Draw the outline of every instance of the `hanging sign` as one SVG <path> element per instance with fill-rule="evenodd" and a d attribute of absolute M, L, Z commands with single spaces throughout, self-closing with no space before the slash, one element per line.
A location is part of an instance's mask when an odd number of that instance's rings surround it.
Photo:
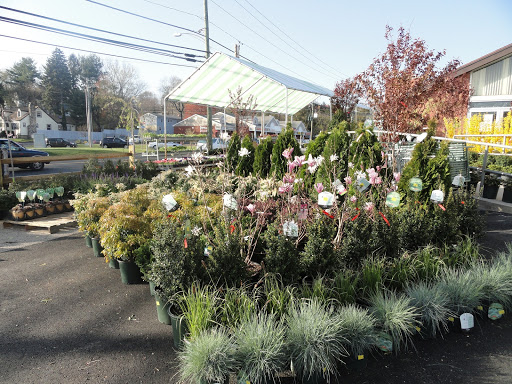
<path fill-rule="evenodd" d="M 397 192 L 390 192 L 387 196 L 385 205 L 389 207 L 394 208 L 398 207 L 400 203 L 400 194 Z"/>
<path fill-rule="evenodd" d="M 438 204 L 442 203 L 444 199 L 444 193 L 440 190 L 433 190 L 431 195 L 430 198 L 431 201 Z"/>
<path fill-rule="evenodd" d="M 505 313 L 504 309 L 502 305 L 498 303 L 493 303 L 489 306 L 488 313 L 488 317 L 492 320 L 496 320 L 501 318 Z"/>
<path fill-rule="evenodd" d="M 460 317 L 461 330 L 466 331 L 467 331 L 471 330 L 474 326 L 474 317 L 472 314 L 468 313 L 463 313 Z"/>
<path fill-rule="evenodd" d="M 465 186 L 464 185 L 465 181 L 465 177 L 461 175 L 458 175 L 453 178 L 452 185 L 459 187 Z"/>
<path fill-rule="evenodd" d="M 32 190 L 28 190 L 27 192 L 27 196 L 30 201 L 33 201 L 36 195 L 36 191 Z"/>
<path fill-rule="evenodd" d="M 64 193 L 64 187 L 60 186 L 55 188 L 55 193 L 60 197 L 62 197 Z"/>
<path fill-rule="evenodd" d="M 162 198 L 162 202 L 164 205 L 167 211 L 172 211 L 177 207 L 177 203 L 176 201 L 171 194 L 167 194 Z"/>
<path fill-rule="evenodd" d="M 418 192 L 422 190 L 423 188 L 423 184 L 421 179 L 416 177 L 412 178 L 411 178 L 409 182 L 409 188 L 411 191 Z"/>
<path fill-rule="evenodd" d="M 370 182 L 364 178 L 360 178 L 362 179 L 357 180 L 357 188 L 359 192 L 363 192 L 364 191 L 370 186 Z"/>
<path fill-rule="evenodd" d="M 298 227 L 297 223 L 293 220 L 289 221 L 285 221 L 283 225 L 283 232 L 285 236 L 290 237 L 297 238 L 298 236 Z"/>
<path fill-rule="evenodd" d="M 318 196 L 318 205 L 323 208 L 327 209 L 332 207 L 334 203 L 334 196 L 332 193 L 328 192 L 321 192 Z"/>
<path fill-rule="evenodd" d="M 223 206 L 226 208 L 233 210 L 237 210 L 238 208 L 238 204 L 235 198 L 230 194 L 225 194 L 223 197 Z"/>

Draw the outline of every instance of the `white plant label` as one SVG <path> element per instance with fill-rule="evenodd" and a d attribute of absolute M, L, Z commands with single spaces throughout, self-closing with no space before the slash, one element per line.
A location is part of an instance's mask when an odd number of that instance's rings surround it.
<path fill-rule="evenodd" d="M 465 177 L 461 175 L 458 175 L 453 178 L 452 185 L 459 187 L 465 186 L 464 185 L 465 181 Z"/>
<path fill-rule="evenodd" d="M 359 192 L 363 192 L 364 191 L 370 186 L 370 182 L 364 178 L 360 178 L 362 179 L 357 180 L 357 188 Z"/>
<path fill-rule="evenodd" d="M 328 192 L 321 192 L 318 196 L 318 205 L 324 208 L 329 208 L 333 206 L 334 202 L 334 196 L 332 193 Z"/>
<path fill-rule="evenodd" d="M 472 314 L 468 313 L 463 313 L 460 317 L 461 329 L 466 330 L 472 329 L 474 326 L 474 317 Z"/>
<path fill-rule="evenodd" d="M 284 235 L 288 237 L 292 237 L 297 238 L 298 236 L 298 227 L 297 223 L 293 220 L 289 221 L 284 222 L 283 227 L 283 231 Z"/>
<path fill-rule="evenodd" d="M 442 203 L 444 199 L 444 193 L 440 190 L 433 190 L 430 198 L 432 202 L 437 203 Z"/>
<path fill-rule="evenodd" d="M 162 202 L 167 210 L 170 211 L 171 211 L 176 207 L 177 203 L 176 201 L 171 194 L 167 194 L 169 195 L 165 195 L 162 199 Z"/>
<path fill-rule="evenodd" d="M 238 208 L 238 204 L 235 198 L 230 194 L 225 194 L 223 197 L 223 206 L 226 208 L 233 210 L 237 210 Z"/>

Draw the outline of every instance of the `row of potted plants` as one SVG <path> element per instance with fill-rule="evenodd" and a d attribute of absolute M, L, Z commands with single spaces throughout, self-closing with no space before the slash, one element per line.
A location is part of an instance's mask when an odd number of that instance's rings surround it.
<path fill-rule="evenodd" d="M 65 212 L 73 210 L 69 200 L 63 198 L 64 192 L 64 187 L 58 187 L 54 188 L 42 189 L 23 191 L 19 191 L 15 194 L 20 204 L 15 205 L 10 211 L 11 218 L 16 221 L 23 220 L 27 220 L 47 216 L 53 214 Z"/>

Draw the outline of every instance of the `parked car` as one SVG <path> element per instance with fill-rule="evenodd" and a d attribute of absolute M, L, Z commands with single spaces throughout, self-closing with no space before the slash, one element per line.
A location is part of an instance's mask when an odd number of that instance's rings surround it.
<path fill-rule="evenodd" d="M 107 138 L 103 138 L 100 142 L 100 146 L 104 148 L 126 148 L 128 145 L 127 141 L 120 138 L 108 137 Z"/>
<path fill-rule="evenodd" d="M 212 149 L 213 151 L 217 150 L 226 149 L 227 148 L 227 144 L 223 139 L 219 138 L 213 138 L 212 141 Z M 202 152 L 208 152 L 207 147 L 207 141 L 205 140 L 199 140 L 196 146 L 196 149 Z"/>
<path fill-rule="evenodd" d="M 168 142 L 166 143 L 167 145 L 163 142 L 158 142 L 158 148 L 162 148 L 166 146 L 168 147 L 176 147 L 181 146 L 181 144 L 174 142 Z M 156 150 L 157 144 L 156 140 L 155 142 L 151 142 L 147 145 L 154 150 Z"/>
<path fill-rule="evenodd" d="M 45 156 L 50 156 L 47 152 L 29 149 L 28 149 L 17 143 L 13 141 L 6 139 L 0 139 L 0 149 L 5 149 L 7 152 L 7 156 L 10 157 L 10 153 L 12 153 L 12 158 L 32 157 Z M 34 170 L 42 170 L 45 164 L 49 164 L 49 160 L 44 162 L 40 162 L 17 164 L 16 166 L 20 168 L 31 168 Z M 10 146 L 10 151 L 8 150 Z"/>
<path fill-rule="evenodd" d="M 60 138 L 47 138 L 45 139 L 46 143 L 46 147 L 72 147 L 76 148 L 77 146 L 75 142 L 73 142 Z"/>
<path fill-rule="evenodd" d="M 130 145 L 133 145 L 133 143 L 138 144 L 142 143 L 141 142 L 141 140 L 140 136 L 136 135 L 134 135 L 132 141 L 132 136 L 131 138 L 130 136 L 128 141 Z"/>

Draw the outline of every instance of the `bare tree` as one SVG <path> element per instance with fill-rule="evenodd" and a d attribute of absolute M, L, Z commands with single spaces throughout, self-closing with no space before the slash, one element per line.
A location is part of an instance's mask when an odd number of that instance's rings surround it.
<path fill-rule="evenodd" d="M 231 92 L 231 90 L 228 90 L 231 103 L 231 110 L 234 114 L 235 118 L 236 131 L 242 138 L 249 133 L 249 128 L 244 118 L 249 115 L 250 112 L 255 110 L 257 106 L 256 99 L 253 94 L 249 95 L 244 101 L 243 94 L 243 90 L 239 86 L 235 92 Z"/>
<path fill-rule="evenodd" d="M 174 88 L 180 84 L 182 80 L 178 77 L 173 75 L 162 79 L 159 89 L 161 96 L 162 101 Z M 170 107 L 167 113 L 170 115 L 179 115 L 181 120 L 183 119 L 184 104 L 178 101 L 174 100 L 170 100 Z"/>
<path fill-rule="evenodd" d="M 146 84 L 141 80 L 137 71 L 133 66 L 125 63 L 120 64 L 118 61 L 106 61 L 104 68 L 104 74 L 100 82 L 100 86 L 105 91 L 113 96 L 117 97 L 124 100 L 129 100 L 140 95 L 146 89 Z"/>

